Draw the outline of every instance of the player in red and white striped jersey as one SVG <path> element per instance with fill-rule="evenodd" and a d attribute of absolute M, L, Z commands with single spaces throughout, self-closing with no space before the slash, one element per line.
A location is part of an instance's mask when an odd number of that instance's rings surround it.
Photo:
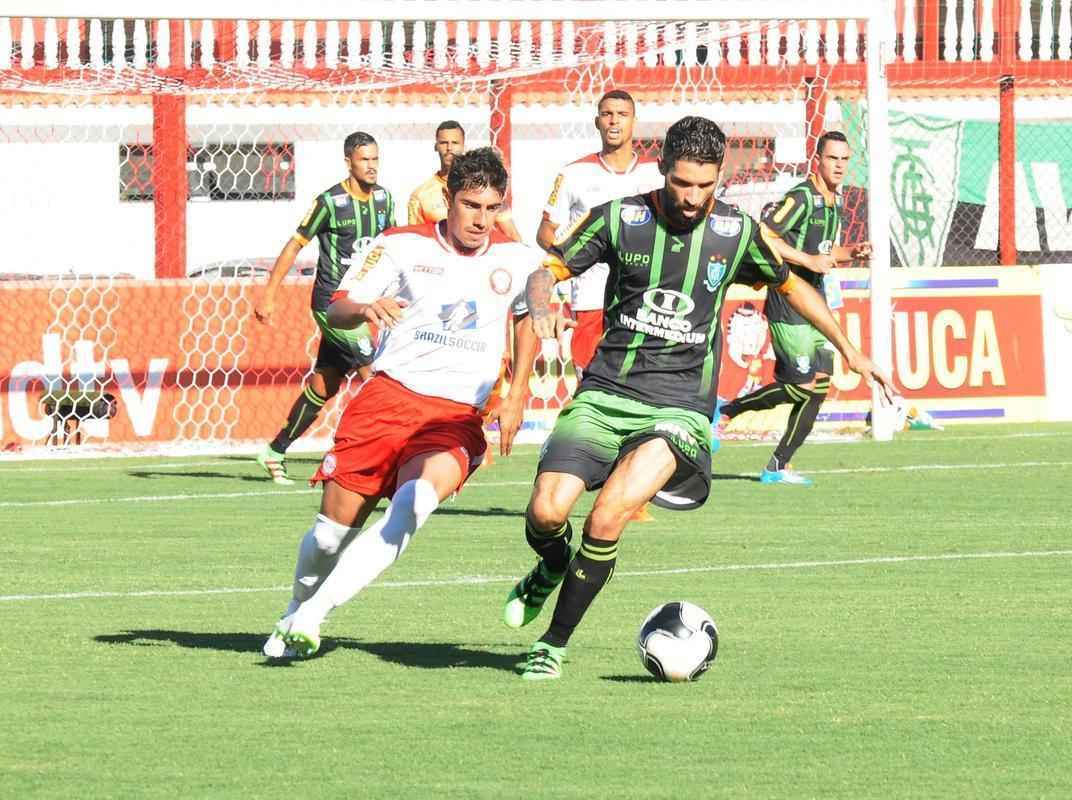
<path fill-rule="evenodd" d="M 373 374 L 345 409 L 333 445 L 312 480 L 325 485 L 319 516 L 301 541 L 291 603 L 264 646 L 266 656 L 311 655 L 319 648 L 319 627 L 328 612 L 357 594 L 401 555 L 415 532 L 444 499 L 456 492 L 479 464 L 486 450 L 481 412 L 498 377 L 510 316 L 514 310 L 515 376 L 508 395 L 493 414 L 500 424 L 502 455 L 508 455 L 522 418 L 523 404 L 537 344 L 521 301 L 528 275 L 540 267 L 544 254 L 492 231 L 506 190 L 507 173 L 494 149 L 482 148 L 457 157 L 448 176 L 448 216 L 441 222 L 394 230 L 378 238 L 360 263 L 353 266 L 341 282 L 327 314 L 333 327 L 351 328 L 368 321 L 380 329 L 380 341 L 373 363 Z M 392 500 L 383 518 L 362 532 L 364 522 L 382 497 Z"/>

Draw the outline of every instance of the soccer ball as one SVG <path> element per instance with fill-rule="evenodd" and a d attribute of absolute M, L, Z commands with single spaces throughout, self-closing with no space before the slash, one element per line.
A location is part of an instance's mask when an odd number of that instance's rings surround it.
<path fill-rule="evenodd" d="M 671 682 L 682 682 L 696 680 L 706 671 L 716 656 L 718 645 L 718 632 L 714 621 L 705 610 L 694 604 L 684 601 L 675 601 L 658 606 L 645 619 L 638 634 L 637 647 L 641 662 L 652 675 L 661 680 Z"/>

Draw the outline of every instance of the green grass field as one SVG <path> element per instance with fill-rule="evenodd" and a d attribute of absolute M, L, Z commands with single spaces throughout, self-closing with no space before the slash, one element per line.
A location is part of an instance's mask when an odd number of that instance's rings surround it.
<path fill-rule="evenodd" d="M 232 796 L 642 798 L 1072 798 L 1072 425 L 958 427 L 903 435 L 896 442 L 805 445 L 796 465 L 818 481 L 813 489 L 762 486 L 752 479 L 768 457 L 769 445 L 726 444 L 715 460 L 716 479 L 708 505 L 690 514 L 654 510 L 658 521 L 627 530 L 615 575 L 574 637 L 563 680 L 530 685 L 516 677 L 516 664 L 545 621 L 515 632 L 498 620 L 511 581 L 532 566 L 521 519 L 537 457 L 531 446 L 477 474 L 461 496 L 436 512 L 400 563 L 329 621 L 323 656 L 287 666 L 268 666 L 259 647 L 287 599 L 297 543 L 316 510 L 319 493 L 264 483 L 252 462 L 237 458 L 82 460 L 0 464 L 0 559 L 6 584 L 0 591 L 0 797 L 170 797 Z M 635 631 L 650 608 L 672 599 L 690 599 L 711 611 L 721 631 L 720 653 L 710 672 L 695 684 L 671 685 L 650 681 L 633 651 Z M 297 457 L 291 473 L 310 474 L 315 461 Z"/>

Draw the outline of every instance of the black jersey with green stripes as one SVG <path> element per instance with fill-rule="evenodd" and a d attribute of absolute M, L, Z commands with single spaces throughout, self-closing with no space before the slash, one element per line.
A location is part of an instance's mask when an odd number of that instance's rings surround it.
<path fill-rule="evenodd" d="M 821 192 L 811 177 L 789 190 L 782 199 L 763 219 L 764 223 L 789 245 L 808 254 L 828 254 L 837 243 L 841 226 L 840 197 Z M 792 324 L 811 324 L 791 307 L 783 297 L 775 293 L 768 293 L 765 310 L 768 321 Z M 797 265 L 790 265 L 790 269 L 799 277 L 805 280 L 824 296 L 823 275 Z"/>
<path fill-rule="evenodd" d="M 714 408 L 722 343 L 720 316 L 727 289 L 731 283 L 782 285 L 789 275 L 755 220 L 724 202 L 716 202 L 711 213 L 690 229 L 678 230 L 666 223 L 659 211 L 662 189 L 645 194 L 618 199 L 591 209 L 552 249 L 575 276 L 601 261 L 610 265 L 604 304 L 604 333 L 591 364 L 585 370 L 579 390 L 599 389 L 656 406 L 691 409 L 710 416 Z"/>
<path fill-rule="evenodd" d="M 304 244 L 316 237 L 319 244 L 319 257 L 311 304 L 314 311 L 327 311 L 332 295 L 349 267 L 354 254 L 362 249 L 373 238 L 394 225 L 394 202 L 390 192 L 378 185 L 374 185 L 366 197 L 351 193 L 344 182 L 335 185 L 317 196 L 312 207 L 296 230 L 296 237 Z"/>

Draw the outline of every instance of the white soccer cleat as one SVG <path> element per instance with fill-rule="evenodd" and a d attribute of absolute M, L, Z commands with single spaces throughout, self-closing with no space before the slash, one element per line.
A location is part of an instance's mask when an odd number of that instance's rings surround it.
<path fill-rule="evenodd" d="M 279 659 L 296 658 L 298 654 L 293 648 L 288 647 L 284 638 L 284 633 L 289 621 L 289 616 L 283 618 L 277 623 L 272 632 L 262 647 L 262 652 L 264 656 L 270 659 Z"/>

